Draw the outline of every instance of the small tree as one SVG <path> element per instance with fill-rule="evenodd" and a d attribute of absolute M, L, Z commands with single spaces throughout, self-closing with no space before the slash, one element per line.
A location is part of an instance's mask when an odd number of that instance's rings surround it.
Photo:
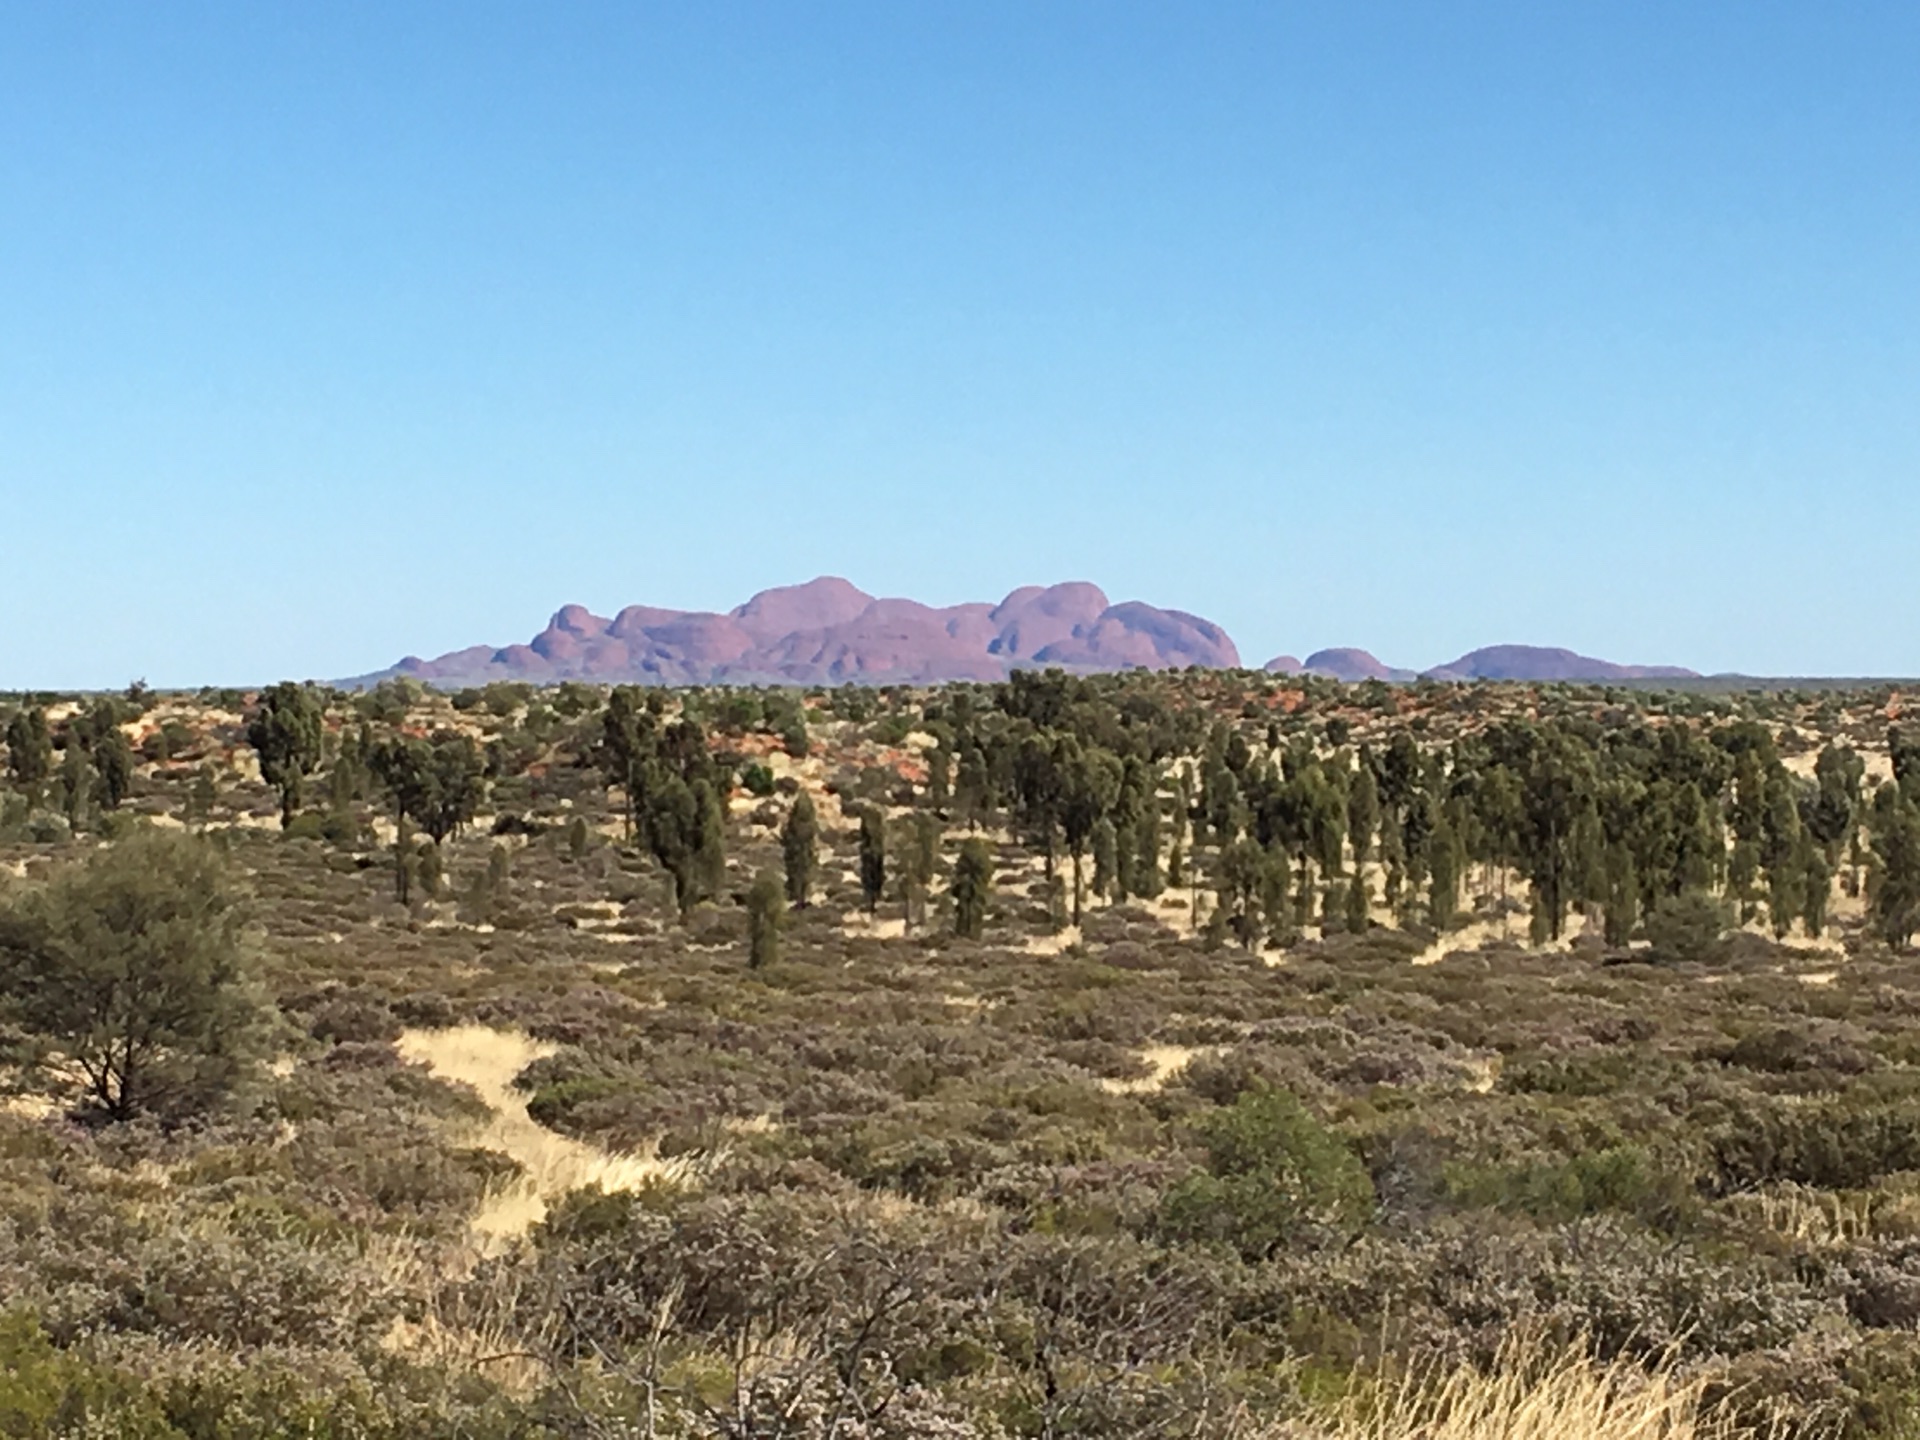
<path fill-rule="evenodd" d="M 124 733 L 114 726 L 100 736 L 93 746 L 93 760 L 95 769 L 94 798 L 101 809 L 116 811 L 131 792 L 135 762 L 131 747 Z"/>
<path fill-rule="evenodd" d="M 797 760 L 803 759 L 809 754 L 811 746 L 810 737 L 803 707 L 796 707 L 788 717 L 781 730 L 782 747 L 790 757 Z"/>
<path fill-rule="evenodd" d="M 1706 960 L 1734 922 L 1732 908 L 1727 902 L 1706 892 L 1696 890 L 1662 898 L 1645 920 L 1645 932 L 1657 955 L 1665 959 L 1692 962 Z"/>
<path fill-rule="evenodd" d="M 701 779 L 694 782 L 693 788 L 698 814 L 698 829 L 695 846 L 695 867 L 701 890 L 705 896 L 717 895 L 725 881 L 726 861 L 725 800 L 716 785 Z"/>
<path fill-rule="evenodd" d="M 238 1075 L 258 1011 L 245 982 L 242 937 L 244 912 L 217 850 L 199 838 L 144 831 L 63 870 L 42 886 L 8 897 L 0 909 L 0 1007 L 38 1045 L 28 1058 L 38 1064 L 68 1067 L 83 1080 L 91 1107 L 117 1121 L 145 1112 L 177 1113 L 208 1101 Z"/>
<path fill-rule="evenodd" d="M 375 747 L 369 761 L 373 773 L 387 790 L 397 818 L 411 818 L 437 845 L 471 820 L 485 794 L 484 759 L 471 736 L 442 730 L 429 739 L 397 739 L 385 741 Z"/>
<path fill-rule="evenodd" d="M 762 871 L 754 882 L 747 896 L 749 948 L 749 966 L 755 970 L 776 963 L 779 957 L 780 931 L 784 907 L 781 881 L 770 871 Z"/>
<path fill-rule="evenodd" d="M 1371 851 L 1374 836 L 1380 825 L 1380 802 L 1378 788 L 1370 755 L 1364 752 L 1347 794 L 1347 829 L 1356 868 L 1364 865 Z"/>
<path fill-rule="evenodd" d="M 57 778 L 61 807 L 71 829 L 77 831 L 83 827 L 89 816 L 96 776 L 84 749 L 76 737 L 69 736 Z"/>
<path fill-rule="evenodd" d="M 781 835 L 787 900 L 797 909 L 807 908 L 817 861 L 817 822 L 815 806 L 810 796 L 803 791 L 796 798 L 784 822 Z"/>
<path fill-rule="evenodd" d="M 247 739 L 258 755 L 262 776 L 280 795 L 282 827 L 287 827 L 300 803 L 305 778 L 316 770 L 321 762 L 324 716 L 311 688 L 286 680 L 264 692 L 247 726 Z"/>
<path fill-rule="evenodd" d="M 1889 946 L 1902 950 L 1916 930 L 1920 930 L 1920 804 L 1904 795 L 1900 786 L 1883 784 L 1875 796 L 1871 826 L 1874 864 L 1870 885 L 1870 914 Z M 1920 788 L 1920 771 L 1909 771 L 1908 783 Z"/>
<path fill-rule="evenodd" d="M 648 791 L 645 830 L 654 857 L 672 878 L 676 907 L 684 920 L 698 899 L 703 810 L 701 797 L 677 775 L 669 775 L 662 783 Z"/>
<path fill-rule="evenodd" d="M 898 888 L 903 907 L 903 929 L 910 931 L 915 924 L 924 921 L 928 892 L 936 868 L 940 836 L 940 821 L 931 811 L 919 810 L 906 818 L 896 838 Z"/>
<path fill-rule="evenodd" d="M 31 797 L 36 797 L 51 774 L 53 749 L 45 709 L 35 706 L 23 709 L 14 715 L 7 728 L 8 768 L 15 782 Z"/>
<path fill-rule="evenodd" d="M 954 870 L 952 893 L 955 935 L 977 940 L 982 933 L 992 890 L 992 857 L 986 842 L 976 837 L 963 842 Z"/>
<path fill-rule="evenodd" d="M 858 859 L 861 888 L 869 915 L 873 915 L 884 890 L 887 868 L 884 818 L 877 807 L 869 806 L 862 811 L 858 836 Z"/>
<path fill-rule="evenodd" d="M 1347 931 L 1354 934 L 1363 934 L 1369 929 L 1371 922 L 1371 899 L 1369 882 L 1356 866 L 1356 873 L 1346 889 L 1344 899 L 1344 924 Z"/>

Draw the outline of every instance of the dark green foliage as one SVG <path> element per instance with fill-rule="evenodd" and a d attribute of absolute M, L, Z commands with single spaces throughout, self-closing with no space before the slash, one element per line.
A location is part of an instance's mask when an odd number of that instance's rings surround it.
<path fill-rule="evenodd" d="M 1189 1240 L 1210 1240 L 1229 1245 L 1250 1261 L 1268 1258 L 1285 1245 L 1316 1235 L 1349 1235 L 1368 1220 L 1374 1198 L 1367 1172 L 1343 1142 L 1306 1112 L 1295 1097 L 1283 1090 L 1261 1087 L 1242 1094 L 1233 1104 L 1203 1118 L 1197 1130 L 1207 1153 L 1206 1171 L 1191 1176 L 1167 1194 L 1163 1220 L 1170 1234 Z"/>
<path fill-rule="evenodd" d="M 978 839 L 969 839 L 963 843 L 955 867 L 952 890 L 954 929 L 957 936 L 976 939 L 981 936 L 992 894 L 992 859 L 985 842 Z"/>
<path fill-rule="evenodd" d="M 464 733 L 440 730 L 427 739 L 397 738 L 379 743 L 370 756 L 371 769 L 388 793 L 396 814 L 414 822 L 438 845 L 471 820 L 485 794 L 484 762 L 476 742 Z"/>
<path fill-rule="evenodd" d="M 305 777 L 317 770 L 322 759 L 323 711 L 311 688 L 286 680 L 263 692 L 247 726 L 247 740 L 257 753 L 263 778 L 279 792 L 283 828 L 290 823 L 301 800 Z"/>
<path fill-rule="evenodd" d="M 804 909 L 808 905 L 817 866 L 818 828 L 814 803 L 808 794 L 797 796 L 784 821 L 781 836 L 785 891 L 788 900 L 794 907 Z"/>
<path fill-rule="evenodd" d="M 811 739 L 804 711 L 796 709 L 789 715 L 780 732 L 783 749 L 792 758 L 797 760 L 806 758 L 811 751 Z"/>
<path fill-rule="evenodd" d="M 765 870 L 754 881 L 747 898 L 749 946 L 749 963 L 752 968 L 759 969 L 776 963 L 779 957 L 780 932 L 784 909 L 781 879 Z"/>
<path fill-rule="evenodd" d="M 15 783 L 30 792 L 37 792 L 51 775 L 53 750 L 45 710 L 38 706 L 30 706 L 17 711 L 9 722 L 5 736 L 8 747 L 8 770 Z"/>
<path fill-rule="evenodd" d="M 869 916 L 874 913 L 884 892 L 887 872 L 886 833 L 884 816 L 876 807 L 863 808 L 860 817 L 857 842 L 858 848 L 858 862 L 861 890 Z"/>
<path fill-rule="evenodd" d="M 0 995 L 11 1022 L 81 1073 L 89 1105 L 118 1121 L 148 1110 L 176 1113 L 205 1104 L 233 1080 L 244 1058 L 255 1007 L 246 986 L 241 943 L 243 912 L 217 852 L 203 840 L 141 832 L 60 871 L 44 885 L 10 896 L 0 918 Z"/>
<path fill-rule="evenodd" d="M 1920 785 L 1909 770 L 1906 785 L 1882 785 L 1873 802 L 1872 847 L 1874 866 L 1869 893 L 1872 913 L 1883 937 L 1893 946 L 1904 947 L 1920 926 L 1920 793 Z"/>

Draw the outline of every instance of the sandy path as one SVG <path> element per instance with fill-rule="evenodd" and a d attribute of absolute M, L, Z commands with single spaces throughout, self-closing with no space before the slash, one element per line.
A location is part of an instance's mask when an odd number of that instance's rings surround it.
<path fill-rule="evenodd" d="M 686 1157 L 663 1161 L 651 1155 L 612 1153 L 544 1128 L 529 1116 L 524 1098 L 512 1087 L 513 1078 L 532 1061 L 554 1052 L 554 1047 L 519 1033 L 474 1025 L 446 1029 L 405 1031 L 397 1045 L 403 1058 L 426 1067 L 437 1077 L 470 1085 L 493 1113 L 472 1136 L 472 1143 L 507 1154 L 524 1168 L 522 1174 L 490 1190 L 476 1210 L 470 1225 L 483 1244 L 500 1242 L 524 1233 L 545 1216 L 548 1201 L 577 1188 L 596 1183 L 608 1191 L 629 1190 L 651 1179 L 684 1179 L 693 1167 Z"/>
<path fill-rule="evenodd" d="M 1585 932 L 1586 918 L 1576 912 L 1570 912 L 1566 917 L 1561 938 L 1537 947 L 1528 942 L 1516 916 L 1506 921 L 1479 921 L 1442 935 L 1410 963 L 1416 965 L 1431 965 L 1456 952 L 1477 950 L 1490 941 L 1516 939 L 1526 949 L 1534 953 L 1564 952 Z"/>
<path fill-rule="evenodd" d="M 1110 1093 L 1121 1094 L 1149 1093 L 1160 1089 L 1195 1057 L 1220 1053 L 1222 1046 L 1189 1047 L 1174 1045 L 1153 1045 L 1138 1051 L 1139 1057 L 1151 1068 L 1152 1074 L 1136 1079 L 1102 1078 L 1100 1086 Z"/>

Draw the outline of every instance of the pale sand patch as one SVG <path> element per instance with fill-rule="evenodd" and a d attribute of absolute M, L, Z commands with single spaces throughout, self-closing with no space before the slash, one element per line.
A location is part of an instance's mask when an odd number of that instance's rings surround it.
<path fill-rule="evenodd" d="M 472 1138 L 475 1144 L 505 1153 L 521 1165 L 524 1173 L 490 1191 L 471 1218 L 471 1229 L 483 1243 L 497 1243 L 524 1233 L 546 1215 L 548 1200 L 593 1183 L 610 1192 L 633 1189 L 649 1181 L 683 1182 L 694 1170 L 688 1157 L 662 1160 L 652 1154 L 612 1153 L 546 1129 L 530 1118 L 524 1098 L 511 1086 L 514 1076 L 535 1060 L 554 1053 L 556 1047 L 519 1033 L 471 1025 L 438 1030 L 408 1030 L 397 1045 L 403 1058 L 426 1067 L 438 1077 L 470 1085 L 493 1113 Z"/>
<path fill-rule="evenodd" d="M 882 918 L 871 917 L 864 911 L 856 909 L 842 914 L 841 925 L 848 933 L 879 939 L 902 939 L 906 934 L 904 917 Z"/>
<path fill-rule="evenodd" d="M 460 931 L 476 934 L 494 934 L 496 926 L 487 922 L 469 923 L 447 918 L 433 918 L 423 922 L 421 928 L 429 930 L 441 930 Z"/>
<path fill-rule="evenodd" d="M 1487 942 L 1514 938 L 1511 920 L 1496 921 L 1478 921 L 1441 936 L 1410 962 L 1415 965 L 1429 965 L 1437 963 L 1451 953 L 1478 950 Z M 1567 916 L 1560 939 L 1538 946 L 1523 943 L 1525 948 L 1535 953 L 1560 953 L 1569 950 L 1574 942 L 1586 933 L 1586 917 L 1571 911 Z"/>
<path fill-rule="evenodd" d="M 1498 922 L 1480 921 L 1441 936 L 1411 961 L 1412 965 L 1421 966 L 1436 964 L 1451 952 L 1476 950 L 1489 941 L 1505 938 L 1505 926 Z"/>
<path fill-rule="evenodd" d="M 1464 1087 L 1468 1092 L 1483 1094 L 1492 1093 L 1502 1069 L 1503 1058 L 1497 1054 L 1488 1057 L 1478 1058 L 1469 1062 L 1470 1076 Z"/>
<path fill-rule="evenodd" d="M 1057 955 L 1081 942 L 1079 927 L 1068 925 L 1056 933 L 1040 936 L 1030 936 L 1025 939 L 1023 947 L 1026 953 L 1037 955 Z"/>
<path fill-rule="evenodd" d="M 1138 1052 L 1139 1058 L 1151 1068 L 1152 1074 L 1136 1079 L 1103 1078 L 1100 1082 L 1102 1088 L 1110 1093 L 1121 1094 L 1147 1093 L 1159 1090 L 1197 1056 L 1219 1053 L 1221 1046 L 1189 1047 L 1174 1045 L 1147 1046 Z"/>
<path fill-rule="evenodd" d="M 1864 764 L 1864 786 L 1870 790 L 1877 783 L 1893 778 L 1890 752 L 1855 746 L 1855 752 Z M 1782 762 L 1784 768 L 1799 777 L 1810 779 L 1815 777 L 1819 748 L 1783 757 Z"/>
<path fill-rule="evenodd" d="M 60 1108 L 60 1103 L 50 1096 L 31 1094 L 0 1096 L 0 1112 L 23 1119 L 37 1121 L 52 1117 Z"/>
<path fill-rule="evenodd" d="M 1804 973 L 1797 977 L 1801 984 L 1817 987 L 1829 986 L 1837 977 L 1837 971 L 1816 972 Z"/>
<path fill-rule="evenodd" d="M 1806 934 L 1804 922 L 1796 922 L 1784 943 L 1798 949 L 1819 951 L 1841 957 L 1847 955 L 1844 945 L 1838 937 L 1830 932 L 1815 938 Z M 1771 941 L 1775 939 L 1771 925 L 1757 920 L 1738 928 L 1743 932 Z M 1831 904 L 1828 911 L 1831 916 Z"/>

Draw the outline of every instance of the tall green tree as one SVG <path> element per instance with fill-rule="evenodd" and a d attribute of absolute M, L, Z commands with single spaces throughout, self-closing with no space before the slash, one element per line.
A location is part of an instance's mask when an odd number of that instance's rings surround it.
<path fill-rule="evenodd" d="M 763 871 L 757 877 L 749 891 L 747 899 L 750 968 L 761 969 L 778 962 L 780 947 L 780 934 L 784 910 L 781 880 L 770 871 Z"/>
<path fill-rule="evenodd" d="M 1579 821 L 1594 803 L 1591 753 L 1568 733 L 1550 728 L 1540 733 L 1526 774 L 1522 796 L 1526 828 L 1524 837 L 1534 909 L 1534 925 L 1539 938 L 1558 940 L 1563 930 L 1567 907 L 1581 892 L 1580 857 L 1576 841 Z"/>
<path fill-rule="evenodd" d="M 781 837 L 786 895 L 789 903 L 799 909 L 807 908 L 817 864 L 817 843 L 818 825 L 814 801 L 803 790 L 795 799 L 782 826 Z"/>
<path fill-rule="evenodd" d="M 1161 850 L 1161 819 L 1157 785 L 1151 783 L 1133 829 L 1134 857 L 1129 886 L 1134 893 L 1148 899 L 1156 899 L 1162 892 L 1164 884 L 1160 858 Z"/>
<path fill-rule="evenodd" d="M 9 772 L 15 782 L 32 797 L 37 796 L 53 771 L 53 748 L 45 710 L 38 706 L 28 706 L 15 713 L 9 723 L 6 733 Z"/>
<path fill-rule="evenodd" d="M 97 804 L 104 810 L 117 810 L 132 791 L 135 763 L 133 751 L 127 737 L 116 725 L 107 729 L 91 748 L 92 761 L 95 770 L 94 797 Z"/>
<path fill-rule="evenodd" d="M 1219 913 L 1226 915 L 1228 927 L 1245 949 L 1253 950 L 1261 932 L 1260 902 L 1267 861 L 1266 853 L 1253 839 L 1242 836 L 1222 849 L 1216 878 Z"/>
<path fill-rule="evenodd" d="M 932 811 L 918 810 L 903 818 L 893 851 L 897 858 L 895 866 L 903 912 L 903 930 L 910 932 L 915 924 L 924 922 L 929 891 L 937 865 L 941 823 Z"/>
<path fill-rule="evenodd" d="M 598 752 L 599 765 L 608 784 L 622 789 L 627 839 L 634 839 L 646 805 L 645 782 L 650 767 L 655 763 L 658 749 L 657 721 L 636 686 L 616 686 L 610 693 L 602 715 L 600 744 Z"/>
<path fill-rule="evenodd" d="M 1861 807 L 1861 788 L 1865 773 L 1865 761 L 1850 747 L 1829 742 L 1816 759 L 1814 790 L 1801 798 L 1801 825 L 1823 849 L 1829 869 L 1836 865 L 1847 844 L 1855 834 Z"/>
<path fill-rule="evenodd" d="M 1089 840 L 1093 862 L 1093 889 L 1096 894 L 1110 901 L 1125 900 L 1126 892 L 1118 862 L 1119 846 L 1119 833 L 1110 815 L 1103 815 L 1095 823 Z"/>
<path fill-rule="evenodd" d="M 1081 923 L 1084 900 L 1083 859 L 1096 826 L 1107 815 L 1119 797 L 1124 772 L 1120 761 L 1106 749 L 1084 747 L 1070 735 L 1057 742 L 1054 753 L 1054 769 L 1058 786 L 1058 818 L 1071 857 L 1073 874 L 1072 919 L 1076 926 Z"/>
<path fill-rule="evenodd" d="M 858 833 L 858 867 L 863 897 L 869 916 L 873 915 L 884 892 L 887 871 L 886 836 L 884 817 L 877 807 L 867 806 L 861 812 Z"/>
<path fill-rule="evenodd" d="M 978 940 L 982 934 L 993 888 L 993 866 L 991 852 L 983 839 L 971 837 L 962 844 L 955 866 L 951 894 L 955 935 Z"/>
<path fill-rule="evenodd" d="M 971 829 L 977 831 L 992 807 L 992 795 L 990 762 L 983 746 L 969 734 L 958 749 L 958 775 L 955 784 L 955 805 Z"/>
<path fill-rule="evenodd" d="M 438 845 L 471 821 L 485 795 L 484 758 L 472 737 L 460 732 L 440 731 L 425 739 L 413 737 L 390 739 L 376 747 L 370 766 L 399 814 L 411 819 Z"/>
<path fill-rule="evenodd" d="M 702 896 L 709 898 L 717 895 L 725 883 L 726 831 L 725 824 L 726 802 L 718 781 L 702 778 L 695 781 L 692 787 L 698 818 L 698 828 L 694 846 L 694 862 Z"/>
<path fill-rule="evenodd" d="M 1871 824 L 1871 847 L 1874 861 L 1869 890 L 1870 913 L 1883 938 L 1896 949 L 1904 949 L 1920 925 L 1920 805 L 1896 784 L 1883 784 L 1874 796 Z"/>
<path fill-rule="evenodd" d="M 85 749 L 76 737 L 70 736 L 63 751 L 58 780 L 61 807 L 71 829 L 78 831 L 87 823 L 94 797 L 96 776 Z"/>
<path fill-rule="evenodd" d="M 1347 801 L 1348 836 L 1356 867 L 1363 867 L 1370 854 L 1374 836 L 1380 824 L 1380 807 L 1379 792 L 1370 755 L 1363 749 L 1348 792 Z"/>
<path fill-rule="evenodd" d="M 1457 915 L 1459 899 L 1459 851 L 1451 828 L 1443 818 L 1436 823 L 1428 838 L 1428 922 L 1438 931 L 1445 932 L 1453 927 Z"/>
<path fill-rule="evenodd" d="M 952 796 L 952 769 L 953 753 L 942 740 L 928 756 L 928 803 L 936 809 L 943 809 L 950 803 Z"/>
<path fill-rule="evenodd" d="M 677 773 L 666 773 L 660 783 L 649 787 L 643 827 L 652 854 L 671 879 L 677 911 L 684 920 L 702 896 L 700 859 L 706 815 L 703 797 Z"/>
<path fill-rule="evenodd" d="M 1802 917 L 1807 936 L 1818 939 L 1824 931 L 1833 879 L 1833 873 L 1823 848 L 1809 835 L 1803 835 L 1800 863 L 1802 872 L 1801 887 Z"/>
<path fill-rule="evenodd" d="M 263 778 L 280 793 L 282 827 L 289 825 L 301 801 L 305 778 L 319 767 L 323 752 L 324 716 L 322 707 L 312 688 L 286 680 L 263 692 L 247 724 L 247 740 L 257 753 Z"/>

